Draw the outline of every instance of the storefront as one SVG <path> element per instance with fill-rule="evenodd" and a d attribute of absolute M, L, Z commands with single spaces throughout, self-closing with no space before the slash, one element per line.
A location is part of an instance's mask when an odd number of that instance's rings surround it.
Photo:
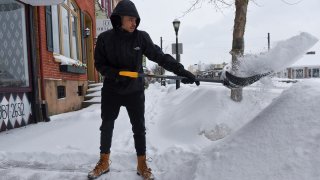
<path fill-rule="evenodd" d="M 41 1 L 37 0 L 1 0 L 0 3 L 0 131 L 2 131 L 23 126 L 43 120 L 44 119 L 39 117 L 41 104 L 38 90 L 37 57 L 35 33 L 32 29 L 34 24 L 33 17 L 33 6 L 53 4 L 61 3 L 63 0 L 48 1 L 48 0 Z"/>
<path fill-rule="evenodd" d="M 94 0 L 0 0 L 0 131 L 11 129 L 42 121 L 49 121 L 51 115 L 77 110 L 81 107 L 88 84 L 88 79 L 92 81 L 98 80 L 97 73 L 94 69 L 93 64 L 93 48 L 95 33 L 95 25 Z"/>
<path fill-rule="evenodd" d="M 29 56 L 30 58 L 29 50 L 27 32 L 27 20 L 26 22 L 27 12 L 24 4 L 13 0 L 2 0 L 0 3 L 0 73 L 0 119 L 1 131 L 18 127 L 23 126 L 32 122 L 32 110 L 31 99 L 32 89 L 30 76 L 31 76 Z"/>

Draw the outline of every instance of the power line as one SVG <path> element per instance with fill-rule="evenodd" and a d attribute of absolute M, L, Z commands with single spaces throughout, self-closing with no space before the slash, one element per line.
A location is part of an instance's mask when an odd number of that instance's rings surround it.
<path fill-rule="evenodd" d="M 285 0 L 280 0 L 286 4 L 290 5 L 294 5 L 298 4 L 304 0 L 300 0 L 296 2 L 292 3 L 288 2 Z"/>

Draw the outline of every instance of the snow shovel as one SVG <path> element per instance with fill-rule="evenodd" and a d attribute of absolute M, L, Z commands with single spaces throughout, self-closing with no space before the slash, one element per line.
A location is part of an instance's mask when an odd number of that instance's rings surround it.
<path fill-rule="evenodd" d="M 255 75 L 247 77 L 239 77 L 234 75 L 227 71 L 224 71 L 220 77 L 219 79 L 205 78 L 197 78 L 194 80 L 202 82 L 220 83 L 227 87 L 231 89 L 236 88 L 241 88 L 250 85 L 264 77 L 269 75 L 273 73 L 271 72 L 260 74 Z M 147 74 L 129 71 L 121 71 L 120 70 L 119 75 L 128 77 L 133 78 L 141 78 L 145 77 L 156 78 L 160 78 L 177 80 L 181 80 L 185 78 L 185 77 L 178 76 L 162 75 Z"/>

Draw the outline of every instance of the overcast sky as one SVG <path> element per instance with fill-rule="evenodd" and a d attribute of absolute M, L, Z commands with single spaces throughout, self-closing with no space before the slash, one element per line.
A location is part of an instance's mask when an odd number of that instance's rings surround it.
<path fill-rule="evenodd" d="M 183 44 L 183 53 L 181 57 L 181 63 L 187 67 L 200 62 L 208 64 L 215 63 L 230 62 L 231 56 L 229 52 L 231 49 L 233 26 L 234 16 L 235 11 L 234 6 L 223 9 L 223 12 L 219 11 L 211 4 L 203 3 L 202 7 L 181 17 L 184 13 L 191 5 L 192 0 L 132 0 L 135 4 L 139 12 L 141 18 L 141 22 L 138 29 L 147 31 L 150 35 L 155 44 L 160 45 L 160 37 L 163 37 L 163 50 L 167 53 L 171 54 L 171 44 L 175 42 L 175 34 L 172 23 L 175 18 L 179 18 L 181 22 L 179 33 L 179 42 Z M 245 38 L 245 53 L 257 53 L 267 50 L 267 33 L 271 33 L 271 46 L 278 41 L 288 38 L 303 32 L 308 32 L 320 39 L 320 0 L 255 0 L 255 3 L 249 2 Z M 148 61 L 148 68 L 153 64 Z M 288 3 L 295 4 L 290 6 Z"/>

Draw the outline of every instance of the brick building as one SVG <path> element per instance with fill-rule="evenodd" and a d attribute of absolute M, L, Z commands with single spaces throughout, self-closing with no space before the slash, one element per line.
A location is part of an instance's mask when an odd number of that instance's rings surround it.
<path fill-rule="evenodd" d="M 0 0 L 0 97 L 0 131 L 23 126 L 32 123 L 49 120 L 48 116 L 52 115 L 75 110 L 80 109 L 87 87 L 89 81 L 98 81 L 98 75 L 94 68 L 93 61 L 93 57 L 95 30 L 95 0 Z"/>

